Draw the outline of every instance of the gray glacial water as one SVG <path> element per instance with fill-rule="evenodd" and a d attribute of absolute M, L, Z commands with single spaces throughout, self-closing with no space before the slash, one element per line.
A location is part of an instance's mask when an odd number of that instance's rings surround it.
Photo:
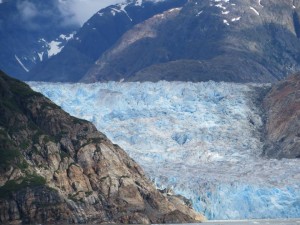
<path fill-rule="evenodd" d="M 245 220 L 227 221 L 209 221 L 204 223 L 200 223 L 203 225 L 207 224 L 208 225 L 270 225 L 295 225 L 300 224 L 300 219 L 283 219 L 281 220 Z"/>

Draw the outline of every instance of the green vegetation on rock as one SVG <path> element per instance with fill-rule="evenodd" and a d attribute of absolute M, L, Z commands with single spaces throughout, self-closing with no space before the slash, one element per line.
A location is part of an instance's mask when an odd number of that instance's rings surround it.
<path fill-rule="evenodd" d="M 43 186 L 46 184 L 46 180 L 45 178 L 35 174 L 30 174 L 25 177 L 21 178 L 18 180 L 12 180 L 8 181 L 1 187 L 0 188 L 0 198 L 8 198 L 11 194 L 21 190 L 28 187 L 32 187 Z"/>
<path fill-rule="evenodd" d="M 21 155 L 18 149 L 17 149 L 4 131 L 0 130 L 0 169 L 4 169 L 8 166 L 16 159 L 20 157 Z"/>

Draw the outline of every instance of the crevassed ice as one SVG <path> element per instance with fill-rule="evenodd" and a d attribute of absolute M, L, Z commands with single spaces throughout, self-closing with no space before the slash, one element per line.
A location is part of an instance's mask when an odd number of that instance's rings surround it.
<path fill-rule="evenodd" d="M 262 86 L 252 84 L 244 85 L 240 84 L 208 82 L 200 83 L 167 82 L 149 83 L 121 83 L 111 82 L 105 83 L 83 84 L 38 83 L 30 82 L 31 87 L 35 90 L 41 92 L 72 115 L 91 121 L 114 142 L 124 148 L 144 169 L 157 186 L 163 188 L 168 187 L 192 200 L 194 208 L 203 213 L 210 219 L 284 218 L 300 216 L 300 191 L 299 186 L 300 168 L 297 160 L 269 160 L 261 158 L 262 146 L 261 137 L 262 121 L 259 110 L 253 103 L 255 91 Z"/>

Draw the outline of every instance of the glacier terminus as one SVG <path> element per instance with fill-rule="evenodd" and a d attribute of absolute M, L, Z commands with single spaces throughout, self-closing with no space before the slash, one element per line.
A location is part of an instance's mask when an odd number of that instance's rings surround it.
<path fill-rule="evenodd" d="M 39 91 L 72 115 L 91 121 L 114 142 L 126 150 L 132 158 L 142 166 L 147 174 L 156 184 L 160 188 L 166 188 L 189 199 L 196 210 L 205 214 L 208 219 L 253 219 L 276 218 L 293 218 L 300 217 L 300 170 L 298 160 L 294 159 L 268 159 L 261 156 L 263 149 L 263 113 L 256 103 L 259 92 L 267 89 L 269 85 L 207 82 L 198 83 L 184 82 L 169 82 L 161 81 L 156 83 L 147 82 L 141 83 L 129 83 L 115 82 L 84 84 L 73 84 L 28 82 L 34 90 Z"/>

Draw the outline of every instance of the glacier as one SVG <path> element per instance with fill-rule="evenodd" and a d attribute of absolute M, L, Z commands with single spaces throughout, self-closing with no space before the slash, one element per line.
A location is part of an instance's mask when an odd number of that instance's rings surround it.
<path fill-rule="evenodd" d="M 72 115 L 92 122 L 114 142 L 121 146 L 136 161 L 143 167 L 146 173 L 160 189 L 166 188 L 191 200 L 194 208 L 205 215 L 209 219 L 237 219 L 292 218 L 300 217 L 300 168 L 296 159 L 284 159 L 280 160 L 261 158 L 263 147 L 263 122 L 262 113 L 256 102 L 260 91 L 267 89 L 268 85 L 207 82 L 198 83 L 161 81 L 156 83 L 147 82 L 141 83 L 137 82 L 133 83 L 114 82 L 85 84 L 78 84 L 31 82 L 27 82 L 35 91 L 39 91 Z"/>

